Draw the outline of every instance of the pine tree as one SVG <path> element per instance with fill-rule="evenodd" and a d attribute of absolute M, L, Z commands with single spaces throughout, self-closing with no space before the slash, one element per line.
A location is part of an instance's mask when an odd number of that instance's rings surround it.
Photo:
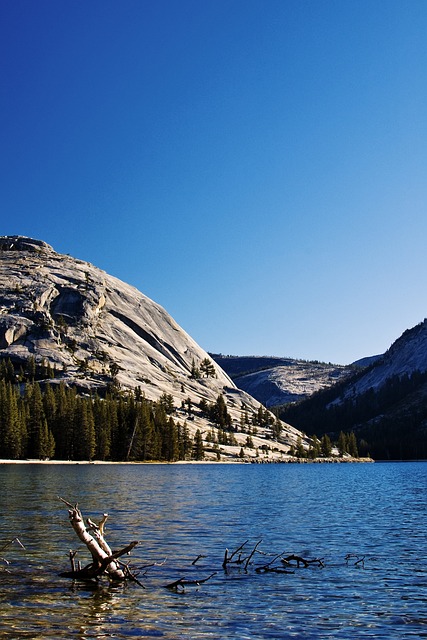
<path fill-rule="evenodd" d="M 296 457 L 299 458 L 305 458 L 306 456 L 306 452 L 303 445 L 302 441 L 301 436 L 298 436 L 297 440 L 296 451 Z"/>
<path fill-rule="evenodd" d="M 51 426 L 56 445 L 56 450 L 55 454 L 57 459 L 66 460 L 70 460 L 74 459 L 74 437 L 75 421 L 74 416 L 77 400 L 75 388 L 67 388 L 62 381 L 55 391 L 55 401 L 56 407 L 54 423 Z"/>
<path fill-rule="evenodd" d="M 28 435 L 27 456 L 31 458 L 45 458 L 43 436 L 46 418 L 44 412 L 41 390 L 39 385 L 36 381 L 35 383 L 26 385 L 25 398 L 28 409 L 28 414 L 27 429 Z"/>
<path fill-rule="evenodd" d="M 0 359 L 0 380 L 4 380 L 5 382 L 16 383 L 16 378 L 15 374 L 14 367 L 9 357 L 8 359 Z"/>
<path fill-rule="evenodd" d="M 204 459 L 204 451 L 202 435 L 201 434 L 200 429 L 197 429 L 197 430 L 194 437 L 194 443 L 193 448 L 194 456 L 195 460 L 199 460 L 199 461 Z"/>
<path fill-rule="evenodd" d="M 50 459 L 54 457 L 55 451 L 55 441 L 51 431 L 48 427 L 47 421 L 48 420 L 44 419 L 40 433 L 40 440 L 39 459 Z"/>
<path fill-rule="evenodd" d="M 251 449 L 254 448 L 254 445 L 252 437 L 249 434 L 246 438 L 246 447 L 251 448 Z"/>
<path fill-rule="evenodd" d="M 209 416 L 212 421 L 220 427 L 223 428 L 230 429 L 232 424 L 231 416 L 228 413 L 226 404 L 223 395 L 219 394 L 215 403 L 209 407 Z"/>
<path fill-rule="evenodd" d="M 338 438 L 337 445 L 338 450 L 340 455 L 343 456 L 347 451 L 347 439 L 346 434 L 341 431 Z"/>
<path fill-rule="evenodd" d="M 178 437 L 177 428 L 172 418 L 169 418 L 165 427 L 162 445 L 162 459 L 169 461 L 173 461 L 179 459 L 179 452 Z"/>
<path fill-rule="evenodd" d="M 0 457 L 8 459 L 17 459 L 21 457 L 23 453 L 25 442 L 23 439 L 22 421 L 18 405 L 18 394 L 16 388 L 9 382 L 5 382 L 5 380 L 0 380 Z"/>
<path fill-rule="evenodd" d="M 356 438 L 354 432 L 351 432 L 348 436 L 348 452 L 352 457 L 357 458 L 359 455 L 358 451 Z"/>
<path fill-rule="evenodd" d="M 95 430 L 93 413 L 91 400 L 85 399 L 80 399 L 77 403 L 75 415 L 74 445 L 73 447 L 75 460 L 92 460 L 95 454 L 96 448 Z"/>
<path fill-rule="evenodd" d="M 185 404 L 187 407 L 187 412 L 188 416 L 191 416 L 192 414 L 192 401 L 190 397 L 189 397 L 185 400 Z"/>
<path fill-rule="evenodd" d="M 321 448 L 321 444 L 316 435 L 312 436 L 312 441 L 310 445 L 309 452 L 309 457 L 313 459 L 315 459 L 320 456 Z"/>
<path fill-rule="evenodd" d="M 27 373 L 27 378 L 30 382 L 34 382 L 34 381 L 36 377 L 36 364 L 34 356 L 30 356 L 27 361 L 26 371 Z"/>
<path fill-rule="evenodd" d="M 201 377 L 199 368 L 197 367 L 193 358 L 192 360 L 191 371 L 190 377 L 193 379 L 198 379 Z"/>
<path fill-rule="evenodd" d="M 322 456 L 327 458 L 331 456 L 332 452 L 332 444 L 330 439 L 328 435 L 324 434 L 321 439 L 321 452 Z"/>
<path fill-rule="evenodd" d="M 192 442 L 187 424 L 185 421 L 183 426 L 178 425 L 178 432 L 179 454 L 179 459 L 184 460 L 191 454 L 192 448 Z"/>
<path fill-rule="evenodd" d="M 139 413 L 140 417 L 140 438 L 137 440 L 139 444 L 136 449 L 136 458 L 142 461 L 147 460 L 151 460 L 155 458 L 156 441 L 154 429 L 154 422 L 152 413 L 148 402 L 145 401 L 141 404 Z"/>
<path fill-rule="evenodd" d="M 44 411 L 47 422 L 50 429 L 55 425 L 56 413 L 56 397 L 51 385 L 47 385 L 44 392 L 43 397 L 43 403 Z"/>
<path fill-rule="evenodd" d="M 279 438 L 283 428 L 282 424 L 279 419 L 276 419 L 272 427 L 272 435 L 274 439 L 278 439 Z"/>
<path fill-rule="evenodd" d="M 215 378 L 216 377 L 216 373 L 215 368 L 211 361 L 210 362 L 209 358 L 205 358 L 201 361 L 200 368 L 200 372 L 207 378 L 211 377 Z"/>
<path fill-rule="evenodd" d="M 119 431 L 119 426 L 118 405 L 115 399 L 111 395 L 107 395 L 104 401 L 105 405 L 105 410 L 107 418 L 107 422 L 105 427 L 106 433 L 109 443 L 109 449 L 108 459 L 118 460 L 115 449 L 115 444 L 117 440 L 117 435 Z"/>
<path fill-rule="evenodd" d="M 108 460 L 110 455 L 111 439 L 111 430 L 110 415 L 108 409 L 108 405 L 106 401 L 100 399 L 98 395 L 95 395 L 93 402 L 93 411 L 95 431 L 96 447 L 95 456 L 97 460 Z"/>
<path fill-rule="evenodd" d="M 160 398 L 158 402 L 162 405 L 165 411 L 168 415 L 172 415 L 174 413 L 175 409 L 174 400 L 172 395 L 165 392 L 164 392 Z"/>

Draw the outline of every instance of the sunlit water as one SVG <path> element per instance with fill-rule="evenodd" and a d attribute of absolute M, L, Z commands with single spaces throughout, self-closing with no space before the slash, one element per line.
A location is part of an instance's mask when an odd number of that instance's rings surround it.
<path fill-rule="evenodd" d="M 273 638 L 427 638 L 427 463 L 305 465 L 0 465 L 0 546 L 17 535 L 27 549 L 22 550 L 15 543 L 1 554 L 11 562 L 8 574 L 0 563 L 0 637 L 8 639 L 51 638 L 162 638 L 166 639 Z M 68 550 L 78 548 L 83 565 L 90 561 L 86 549 L 80 545 L 69 523 L 67 508 L 57 496 L 79 504 L 84 515 L 97 519 L 109 512 L 108 539 L 113 548 L 119 548 L 138 538 L 140 542 L 131 555 L 132 567 L 161 562 L 138 576 L 145 589 L 134 583 L 120 586 L 78 584 L 58 574 L 69 569 Z M 247 571 L 236 567 L 226 573 L 221 567 L 225 548 L 234 549 L 247 540 L 248 551 L 261 539 L 260 550 L 272 556 L 281 553 L 324 558 L 324 567 L 297 568 L 293 574 L 256 573 L 255 568 L 271 558 L 257 553 Z M 187 586 L 183 593 L 170 592 L 165 585 L 179 578 L 198 580 L 215 573 L 205 584 Z M 199 553 L 206 557 L 191 565 Z M 357 556 L 346 562 L 347 553 Z M 364 563 L 354 563 L 364 555 Z"/>

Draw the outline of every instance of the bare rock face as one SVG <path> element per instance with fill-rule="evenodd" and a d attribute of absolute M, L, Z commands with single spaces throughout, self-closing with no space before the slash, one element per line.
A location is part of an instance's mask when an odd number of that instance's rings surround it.
<path fill-rule="evenodd" d="M 237 356 L 227 356 L 212 354 L 213 359 L 228 373 L 238 387 L 244 390 L 266 406 L 271 407 L 302 400 L 320 390 L 328 387 L 354 372 L 355 368 L 352 364 L 348 366 L 275 357 Z"/>
<path fill-rule="evenodd" d="M 54 367 L 56 379 L 90 390 L 105 387 L 112 379 L 124 389 L 139 387 L 148 399 L 156 400 L 164 393 L 172 395 L 177 408 L 189 397 L 194 404 L 203 399 L 210 403 L 215 402 L 219 394 L 224 394 L 229 412 L 237 424 L 243 411 L 258 411 L 259 403 L 246 393 L 238 389 L 221 367 L 214 363 L 216 377 L 191 378 L 192 365 L 198 366 L 209 356 L 171 317 L 163 308 L 134 288 L 88 263 L 56 252 L 47 244 L 41 241 L 19 236 L 6 236 L 0 239 L 0 357 L 10 358 L 16 363 L 24 363 L 33 355 L 38 363 L 44 361 Z M 283 444 L 295 442 L 300 433 L 288 425 L 284 425 Z M 207 429 L 206 420 L 196 418 L 193 426 Z M 288 447 L 275 444 L 282 452 Z"/>
<path fill-rule="evenodd" d="M 41 250 L 52 251 L 52 247 L 46 243 L 42 241 L 30 238 L 23 236 L 2 236 L 0 239 L 0 250 L 17 251 L 27 251 L 36 252 Z"/>
<path fill-rule="evenodd" d="M 427 318 L 417 325 L 405 331 L 390 347 L 383 355 L 374 359 L 367 368 L 365 375 L 361 376 L 356 382 L 348 386 L 343 394 L 345 398 L 364 393 L 370 389 L 377 390 L 384 386 L 389 379 L 396 377 L 410 376 L 416 372 L 423 373 L 427 371 Z"/>

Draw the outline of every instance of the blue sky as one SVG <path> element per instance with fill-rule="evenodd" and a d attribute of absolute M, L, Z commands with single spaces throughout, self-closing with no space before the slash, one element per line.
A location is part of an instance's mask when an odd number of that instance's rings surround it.
<path fill-rule="evenodd" d="M 425 297 L 427 218 L 427 2 L 421 0 L 106 0 L 4 0 L 0 4 L 0 87 L 1 235 L 22 234 L 45 240 L 58 251 L 86 260 L 133 285 L 165 308 L 204 349 L 225 354 L 287 356 L 343 363 L 386 350 L 402 332 L 427 317 Z"/>

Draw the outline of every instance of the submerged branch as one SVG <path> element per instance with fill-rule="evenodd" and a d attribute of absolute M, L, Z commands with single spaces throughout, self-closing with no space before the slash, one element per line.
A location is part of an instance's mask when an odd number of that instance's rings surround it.
<path fill-rule="evenodd" d="M 258 551 L 257 547 L 261 544 L 262 540 L 259 540 L 248 556 L 242 557 L 242 553 L 244 548 L 248 542 L 247 539 L 243 544 L 238 547 L 235 551 L 230 554 L 226 547 L 222 566 L 225 570 L 229 564 L 233 564 L 240 565 L 245 564 L 244 568 L 246 572 L 248 566 L 254 555 Z M 237 560 L 232 559 L 238 554 Z"/>
<path fill-rule="evenodd" d="M 99 523 L 95 522 L 89 517 L 85 522 L 77 503 L 73 504 L 58 496 L 61 501 L 68 507 L 70 522 L 76 534 L 92 555 L 92 562 L 83 568 L 76 561 L 77 551 L 69 550 L 69 557 L 71 570 L 60 575 L 75 579 L 84 580 L 98 581 L 102 575 L 106 574 L 111 581 L 130 581 L 145 589 L 139 578 L 140 573 L 145 576 L 149 568 L 165 565 L 166 561 L 149 563 L 142 566 L 136 570 L 130 567 L 130 562 L 123 562 L 119 559 L 132 551 L 139 541 L 133 541 L 116 551 L 112 551 L 105 539 L 105 525 L 109 514 L 104 513 Z M 258 540 L 252 547 L 248 546 L 248 539 L 231 552 L 226 547 L 223 559 L 222 566 L 226 574 L 230 565 L 244 568 L 245 573 L 252 564 L 256 553 L 272 559 L 259 566 L 255 566 L 255 573 L 295 574 L 296 570 L 301 568 L 306 569 L 311 566 L 326 567 L 323 558 L 318 557 L 309 559 L 295 554 L 278 553 L 273 556 L 264 552 L 259 549 L 262 540 Z M 181 577 L 163 587 L 176 593 L 183 593 L 186 587 L 192 585 L 200 586 L 210 580 L 217 572 L 215 571 L 204 579 L 189 579 Z M 357 567 L 364 567 L 365 556 L 349 553 L 345 558 L 346 565 L 352 564 Z M 24 548 L 18 537 L 0 547 L 1 552 L 15 542 Z M 200 554 L 190 563 L 193 567 L 198 561 L 207 556 Z M 2 560 L 8 564 L 7 560 Z"/>
<path fill-rule="evenodd" d="M 185 578 L 181 578 L 175 581 L 164 586 L 166 589 L 178 592 L 180 588 L 183 589 L 179 592 L 184 592 L 185 586 L 194 585 L 200 586 L 199 585 L 204 583 L 211 579 L 218 572 L 214 572 L 206 578 L 197 580 L 186 580 Z"/>
<path fill-rule="evenodd" d="M 292 561 L 297 562 L 297 569 L 302 564 L 305 569 L 312 564 L 317 564 L 320 568 L 325 566 L 322 559 L 318 558 L 313 559 L 309 560 L 293 554 L 288 556 L 281 559 L 281 561 L 284 565 L 289 566 Z"/>

